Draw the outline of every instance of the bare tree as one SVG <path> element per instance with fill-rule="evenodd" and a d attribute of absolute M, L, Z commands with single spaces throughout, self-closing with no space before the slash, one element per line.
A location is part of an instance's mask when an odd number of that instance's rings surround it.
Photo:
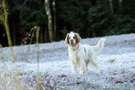
<path fill-rule="evenodd" d="M 114 12 L 113 9 L 113 5 L 112 0 L 109 0 L 110 6 L 112 13 Z"/>
<path fill-rule="evenodd" d="M 19 7 L 17 8 L 20 10 L 20 14 L 19 17 L 21 21 L 22 18 L 24 13 L 24 9 L 23 9 L 25 6 L 27 2 L 27 0 L 24 0 L 23 4 Z"/>
<path fill-rule="evenodd" d="M 119 0 L 119 7 L 121 11 L 122 8 L 122 0 Z"/>
<path fill-rule="evenodd" d="M 53 13 L 54 11 L 53 16 L 54 20 L 53 18 L 53 22 L 54 26 L 53 24 L 54 28 L 54 37 L 56 40 L 57 35 L 56 22 L 56 9 L 55 0 L 53 0 L 52 4 L 53 6 Z"/>
<path fill-rule="evenodd" d="M 52 22 L 52 17 L 50 9 L 49 0 L 45 0 L 45 7 L 46 13 L 48 17 L 48 25 L 49 37 L 50 41 L 53 42 L 54 40 L 53 35 Z"/>

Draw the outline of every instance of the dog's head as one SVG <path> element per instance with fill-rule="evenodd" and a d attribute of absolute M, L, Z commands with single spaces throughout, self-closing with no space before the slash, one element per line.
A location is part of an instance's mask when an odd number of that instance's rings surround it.
<path fill-rule="evenodd" d="M 75 45 L 79 43 L 81 39 L 81 38 L 78 33 L 71 32 L 69 33 L 68 33 L 65 39 L 65 44 Z"/>

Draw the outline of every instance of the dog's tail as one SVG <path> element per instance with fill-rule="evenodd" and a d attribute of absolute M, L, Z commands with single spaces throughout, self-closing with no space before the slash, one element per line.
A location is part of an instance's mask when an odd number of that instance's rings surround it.
<path fill-rule="evenodd" d="M 97 53 L 101 51 L 104 46 L 104 44 L 105 38 L 101 38 L 97 44 L 98 45 L 93 46 L 95 52 L 97 52 Z"/>

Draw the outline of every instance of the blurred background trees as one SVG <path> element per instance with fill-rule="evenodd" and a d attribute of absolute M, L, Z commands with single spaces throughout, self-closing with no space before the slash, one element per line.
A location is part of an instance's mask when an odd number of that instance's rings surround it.
<path fill-rule="evenodd" d="M 30 41 L 26 38 L 29 34 L 30 37 L 30 29 L 35 26 L 40 26 L 40 35 L 39 39 L 40 43 L 43 43 L 53 41 L 63 40 L 68 32 L 73 31 L 78 32 L 81 36 L 83 38 L 95 37 L 109 35 L 131 33 L 135 33 L 135 9 L 134 11 L 135 5 L 135 0 L 7 0 L 6 2 L 8 6 L 8 18 L 9 26 L 13 44 L 15 45 L 26 44 Z M 7 46 L 7 40 L 6 35 L 4 31 L 4 29 L 2 25 L 0 25 L 0 42 L 3 46 Z M 48 13 L 48 8 L 47 10 L 48 5 L 50 10 L 50 14 L 46 14 Z M 0 4 L 0 14 L 2 10 Z M 49 29 L 49 28 L 51 28 L 51 33 Z M 50 23 L 51 21 L 51 25 L 49 25 Z"/>

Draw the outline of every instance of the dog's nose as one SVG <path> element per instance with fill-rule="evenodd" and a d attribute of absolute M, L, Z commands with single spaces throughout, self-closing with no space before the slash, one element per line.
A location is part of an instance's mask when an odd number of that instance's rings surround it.
<path fill-rule="evenodd" d="M 71 39 L 71 42 L 73 42 L 73 39 Z"/>
<path fill-rule="evenodd" d="M 73 39 L 69 40 L 71 41 L 71 44 L 75 44 L 74 43 Z"/>

